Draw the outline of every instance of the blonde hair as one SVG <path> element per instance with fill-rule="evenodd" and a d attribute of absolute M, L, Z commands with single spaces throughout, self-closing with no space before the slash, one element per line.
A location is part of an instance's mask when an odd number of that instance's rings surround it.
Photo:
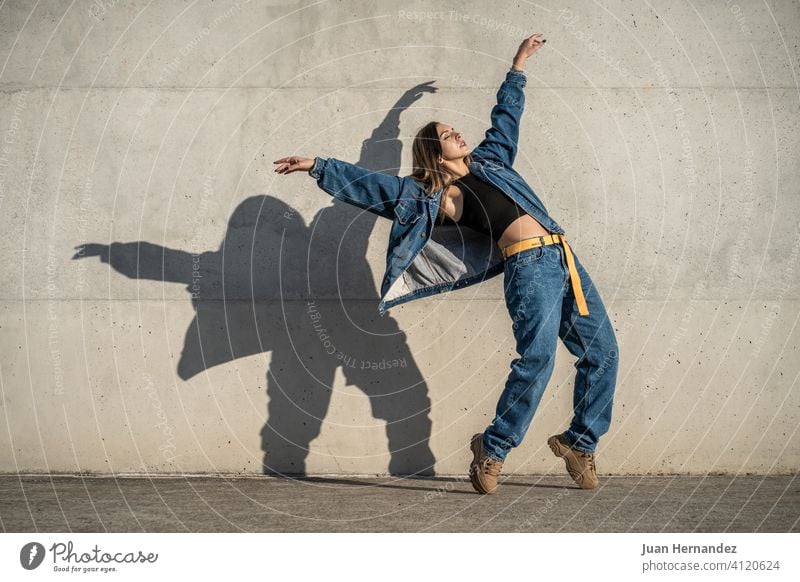
<path fill-rule="evenodd" d="M 441 143 L 437 129 L 438 121 L 430 121 L 419 130 L 414 139 L 412 149 L 413 167 L 412 178 L 424 185 L 426 194 L 431 195 L 438 191 L 446 188 L 453 180 L 453 176 L 439 164 L 438 159 L 442 154 Z M 446 215 L 443 210 L 443 204 L 440 204 L 437 220 L 439 224 L 442 224 Z M 471 164 L 472 158 L 471 153 L 466 155 L 464 160 L 467 165 Z"/>

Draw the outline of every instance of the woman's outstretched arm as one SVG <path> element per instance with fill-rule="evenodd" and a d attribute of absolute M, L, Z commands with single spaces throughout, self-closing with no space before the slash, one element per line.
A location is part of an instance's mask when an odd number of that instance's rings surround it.
<path fill-rule="evenodd" d="M 536 33 L 522 42 L 514 58 L 513 63 L 497 93 L 497 102 L 491 113 L 491 127 L 486 131 L 484 140 L 472 151 L 475 157 L 490 157 L 506 165 L 513 165 L 518 147 L 520 121 L 524 110 L 525 102 L 524 88 L 527 80 L 523 68 L 526 60 L 538 51 L 546 40 L 540 40 L 541 33 Z"/>
<path fill-rule="evenodd" d="M 291 156 L 274 161 L 279 165 L 274 172 L 285 174 L 301 170 L 306 171 L 314 178 L 321 189 L 338 199 L 361 208 L 388 219 L 392 220 L 394 211 L 401 198 L 411 198 L 414 194 L 419 195 L 422 188 L 412 177 L 391 176 L 334 158 L 324 158 L 320 157 L 310 158 Z"/>

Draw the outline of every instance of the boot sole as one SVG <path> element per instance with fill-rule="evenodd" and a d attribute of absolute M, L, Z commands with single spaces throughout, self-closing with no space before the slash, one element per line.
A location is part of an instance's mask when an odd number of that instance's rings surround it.
<path fill-rule="evenodd" d="M 587 487 L 584 483 L 583 475 L 575 471 L 570 469 L 566 453 L 563 451 L 569 451 L 569 448 L 558 440 L 557 436 L 552 436 L 548 438 L 547 442 L 551 450 L 555 456 L 564 459 L 567 471 L 575 483 L 579 485 L 580 488 L 585 489 L 594 489 L 596 486 L 590 484 Z"/>

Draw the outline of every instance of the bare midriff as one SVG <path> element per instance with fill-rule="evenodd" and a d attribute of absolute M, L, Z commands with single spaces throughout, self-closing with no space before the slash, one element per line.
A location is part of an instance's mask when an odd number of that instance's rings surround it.
<path fill-rule="evenodd" d="M 512 222 L 503 232 L 497 243 L 501 249 L 515 243 L 528 238 L 550 234 L 537 220 L 528 214 L 524 214 Z M 457 185 L 451 184 L 443 202 L 443 210 L 450 218 L 456 222 L 460 220 L 463 210 L 463 193 Z"/>

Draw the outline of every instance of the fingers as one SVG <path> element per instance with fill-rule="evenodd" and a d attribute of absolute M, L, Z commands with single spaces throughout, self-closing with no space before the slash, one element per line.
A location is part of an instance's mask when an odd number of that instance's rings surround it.
<path fill-rule="evenodd" d="M 280 164 L 274 171 L 280 174 L 284 174 L 292 172 L 295 168 L 291 167 L 297 164 L 296 163 L 294 157 L 291 156 L 282 158 L 273 162 L 275 164 Z"/>
<path fill-rule="evenodd" d="M 532 54 L 539 50 L 546 41 L 546 39 L 541 39 L 542 33 L 536 33 L 527 39 L 527 44 L 530 49 Z"/>
<path fill-rule="evenodd" d="M 530 56 L 539 50 L 546 41 L 546 39 L 542 39 L 543 33 L 535 33 L 523 40 L 519 50 L 525 57 Z"/>

